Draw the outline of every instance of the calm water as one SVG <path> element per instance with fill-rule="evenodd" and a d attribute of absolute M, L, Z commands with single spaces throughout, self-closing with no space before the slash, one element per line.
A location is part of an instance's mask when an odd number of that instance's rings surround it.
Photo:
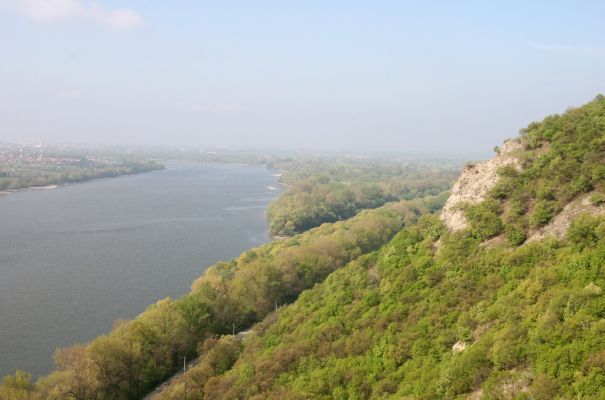
<path fill-rule="evenodd" d="M 114 319 L 134 317 L 152 303 L 166 296 L 176 297 L 188 291 L 191 283 L 208 266 L 218 261 L 231 259 L 246 249 L 268 241 L 265 208 L 277 194 L 266 186 L 277 186 L 275 177 L 264 167 L 231 165 L 167 163 L 168 170 L 72 185 L 50 190 L 31 190 L 0 197 L 0 376 L 21 368 L 37 375 L 52 370 L 52 354 L 55 348 L 89 340 L 111 329 Z"/>

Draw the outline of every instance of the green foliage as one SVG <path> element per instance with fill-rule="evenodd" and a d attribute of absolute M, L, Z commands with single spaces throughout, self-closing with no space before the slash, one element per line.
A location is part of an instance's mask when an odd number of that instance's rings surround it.
<path fill-rule="evenodd" d="M 224 336 L 219 339 L 211 338 L 204 341 L 200 346 L 199 353 L 203 355 L 198 363 L 187 370 L 176 382 L 172 383 L 168 389 L 162 392 L 154 398 L 158 400 L 163 400 L 184 399 L 188 398 L 195 399 L 203 398 L 204 388 L 211 381 L 213 377 L 221 374 L 229 370 L 233 365 L 237 359 L 241 351 L 241 344 L 239 340 L 232 336 Z"/>
<path fill-rule="evenodd" d="M 494 200 L 489 199 L 475 205 L 467 204 L 464 208 L 466 215 L 472 233 L 478 240 L 484 240 L 497 235 L 501 233 L 503 229 L 503 224 L 498 214 L 500 213 L 500 205 Z"/>
<path fill-rule="evenodd" d="M 200 364 L 168 388 L 164 398 L 303 399 L 463 399 L 479 392 L 491 399 L 605 398 L 605 218 L 601 216 L 580 216 L 574 220 L 565 239 L 525 242 L 528 231 L 546 225 L 565 205 L 580 194 L 594 189 L 603 193 L 601 164 L 605 154 L 605 98 L 600 96 L 585 106 L 530 124 L 523 134 L 522 171 L 502 170 L 503 180 L 486 201 L 465 207 L 470 229 L 448 233 L 435 215 L 426 215 L 426 205 L 418 201 L 401 203 L 362 213 L 346 221 L 313 229 L 305 233 L 246 252 L 234 261 L 213 266 L 193 285 L 192 293 L 177 301 L 163 300 L 133 321 L 117 325 L 113 332 L 85 346 L 76 346 L 57 352 L 58 371 L 38 382 L 37 389 L 45 399 L 60 399 L 71 393 L 75 398 L 136 399 L 176 369 L 174 360 L 194 352 L 199 341 Z M 255 324 L 241 345 L 231 337 L 212 337 Z M 483 241 L 504 231 L 509 246 L 483 246 Z M 301 193 L 312 193 L 315 187 L 333 184 L 328 175 L 301 189 Z M 276 303 L 284 306 L 273 312 Z"/>
<path fill-rule="evenodd" d="M 592 171 L 592 181 L 597 182 L 601 183 L 604 179 L 605 181 L 605 167 L 604 165 L 600 165 L 595 167 L 594 167 Z"/>
<path fill-rule="evenodd" d="M 529 230 L 544 226 L 570 201 L 582 193 L 595 189 L 603 191 L 601 165 L 604 158 L 605 99 L 601 97 L 587 105 L 530 125 L 521 140 L 526 149 L 520 155 L 524 170 L 502 169 L 502 182 L 493 190 L 491 199 L 464 208 L 470 229 L 453 233 L 444 231 L 436 217 L 424 217 L 395 236 L 389 244 L 370 256 L 361 257 L 331 274 L 324 282 L 302 293 L 292 305 L 282 308 L 276 316 L 257 324 L 234 368 L 204 387 L 205 398 L 279 398 L 403 399 L 466 398 L 481 390 L 485 398 L 502 399 L 605 398 L 605 298 L 602 291 L 605 284 L 605 218 L 585 215 L 575 218 L 564 240 L 546 240 L 524 244 Z M 483 241 L 504 231 L 509 246 L 481 246 Z"/>
<path fill-rule="evenodd" d="M 604 395 L 605 367 L 605 326 L 602 321 L 605 300 L 601 288 L 605 283 L 605 271 L 600 267 L 605 260 L 605 235 L 580 234 L 580 239 L 591 243 L 578 252 L 576 238 L 571 234 L 569 244 L 545 242 L 517 247 L 487 249 L 473 239 L 464 245 L 465 256 L 461 257 L 458 244 L 473 233 L 444 234 L 438 219 L 424 217 L 415 225 L 403 230 L 375 255 L 360 258 L 332 274 L 321 284 L 303 293 L 295 303 L 280 310 L 276 318 L 256 325 L 233 369 L 204 386 L 204 398 L 274 398 L 285 392 L 292 398 L 414 398 L 423 399 L 467 397 L 480 388 L 488 398 L 597 398 Z M 602 226 L 605 222 L 602 217 L 592 217 L 573 228 Z M 467 344 L 463 351 L 452 351 L 453 344 L 461 340 Z M 433 243 L 441 238 L 438 254 Z"/>
<path fill-rule="evenodd" d="M 339 164 L 337 169 L 328 168 L 310 176 L 290 173 L 281 179 L 292 183 L 288 190 L 268 207 L 268 216 L 270 232 L 274 235 L 291 235 L 302 232 L 327 222 L 333 222 L 350 218 L 361 210 L 379 207 L 388 202 L 403 199 L 410 200 L 414 198 L 437 195 L 448 189 L 454 176 L 452 169 L 430 169 L 414 167 L 402 167 L 398 164 L 381 166 L 372 164 L 366 165 Z M 429 206 L 432 211 L 440 209 L 448 198 L 442 195 L 434 198 Z M 355 168 L 356 175 L 350 176 L 350 168 Z"/>
<path fill-rule="evenodd" d="M 511 165 L 502 168 L 499 172 L 502 177 L 491 193 L 493 199 L 506 201 L 505 211 L 502 217 L 506 225 L 511 224 L 515 225 L 517 229 L 506 231 L 515 232 L 510 238 L 510 243 L 519 243 L 523 236 L 519 230 L 523 227 L 535 229 L 547 224 L 563 207 L 577 196 L 595 189 L 602 192 L 605 187 L 605 167 L 602 162 L 605 157 L 605 140 L 603 136 L 605 129 L 605 99 L 598 95 L 593 101 L 581 107 L 568 110 L 565 114 L 549 116 L 542 121 L 532 123 L 522 131 L 522 136 L 518 139 L 525 148 L 516 155 L 524 167 L 520 172 Z M 599 201 L 599 195 L 595 195 L 596 205 Z"/>
<path fill-rule="evenodd" d="M 599 218 L 587 214 L 583 214 L 576 218 L 571 224 L 568 230 L 568 237 L 571 243 L 575 244 L 578 248 L 593 247 L 598 243 L 599 239 L 605 236 L 605 226 Z"/>
<path fill-rule="evenodd" d="M 547 224 L 551 220 L 554 215 L 554 205 L 551 201 L 547 200 L 542 200 L 537 202 L 532 211 L 529 217 L 529 221 L 532 227 L 537 228 Z"/>
<path fill-rule="evenodd" d="M 595 206 L 599 206 L 605 203 L 605 197 L 603 194 L 599 193 L 594 193 L 596 194 L 591 195 L 589 199 L 591 204 Z"/>
<path fill-rule="evenodd" d="M 13 375 L 8 375 L 3 378 L 0 387 L 0 399 L 5 400 L 28 400 L 34 398 L 35 391 L 35 387 L 31 380 L 31 374 L 19 370 Z"/>
<path fill-rule="evenodd" d="M 199 393 L 201 384 L 230 368 L 239 353 L 239 342 L 231 337 L 216 341 L 211 337 L 245 329 L 271 312 L 278 305 L 294 301 L 302 290 L 311 288 L 335 270 L 362 255 L 378 249 L 400 230 L 404 224 L 413 224 L 420 215 L 428 211 L 421 201 L 402 201 L 364 212 L 346 221 L 328 224 L 285 240 L 277 241 L 248 251 L 232 262 L 221 262 L 209 268 L 204 275 L 193 284 L 192 292 L 177 300 L 165 299 L 150 307 L 134 320 L 117 323 L 113 331 L 94 340 L 85 346 L 78 345 L 57 351 L 56 357 L 57 371 L 39 381 L 34 395 L 46 399 L 63 399 L 67 396 L 84 399 L 113 400 L 140 398 L 177 370 L 185 356 L 190 359 L 201 353 L 204 360 L 191 372 L 199 385 L 178 386 L 171 393 L 175 396 Z M 11 385 L 3 384 L 2 390 L 13 390 Z"/>
<path fill-rule="evenodd" d="M 197 293 L 182 297 L 177 303 L 177 308 L 182 317 L 190 328 L 192 329 L 196 336 L 201 337 L 208 331 L 211 324 L 209 321 L 212 316 L 212 303 L 205 299 L 206 296 L 202 296 Z"/>
<path fill-rule="evenodd" d="M 514 246 L 521 245 L 528 238 L 526 233 L 527 229 L 522 222 L 519 222 L 515 224 L 507 224 L 505 228 L 505 236 L 508 243 Z"/>

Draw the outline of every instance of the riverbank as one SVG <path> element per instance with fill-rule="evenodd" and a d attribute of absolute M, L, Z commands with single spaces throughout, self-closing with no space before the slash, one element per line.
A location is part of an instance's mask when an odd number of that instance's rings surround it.
<path fill-rule="evenodd" d="M 0 190 L 0 197 L 19 192 L 33 190 L 46 190 L 55 189 L 66 186 L 71 185 L 85 183 L 99 180 L 117 178 L 119 177 L 136 175 L 155 171 L 164 170 L 166 167 L 162 164 L 157 164 L 157 166 L 129 171 L 121 173 L 119 172 L 115 173 L 106 173 L 109 171 L 103 171 L 103 173 L 95 175 L 86 176 L 82 179 L 77 179 L 65 181 L 59 181 L 54 183 L 50 183 L 46 185 L 29 186 L 25 186 L 12 189 L 8 189 Z"/>
<path fill-rule="evenodd" d="M 132 318 L 163 297 L 177 298 L 190 290 L 191 282 L 202 274 L 206 267 L 222 260 L 230 260 L 245 251 L 270 241 L 265 214 L 266 207 L 279 194 L 265 188 L 277 184 L 265 167 L 166 162 L 167 170 L 120 177 L 116 179 L 98 179 L 79 184 L 70 184 L 47 190 L 23 190 L 15 196 L 5 196 L 0 199 L 2 222 L 0 226 L 0 270 L 4 272 L 0 284 L 0 319 L 9 322 L 0 329 L 0 377 L 20 369 L 32 372 L 35 378 L 53 370 L 52 354 L 56 348 L 86 342 L 110 330 L 115 320 Z"/>

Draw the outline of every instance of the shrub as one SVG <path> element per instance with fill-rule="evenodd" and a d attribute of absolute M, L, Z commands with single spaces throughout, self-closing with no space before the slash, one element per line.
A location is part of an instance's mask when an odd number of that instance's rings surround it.
<path fill-rule="evenodd" d="M 534 228 L 540 227 L 545 225 L 551 220 L 554 215 L 554 206 L 552 202 L 547 200 L 542 200 L 537 202 L 532 211 L 530 215 L 530 225 Z"/>
<path fill-rule="evenodd" d="M 526 229 L 524 225 L 520 223 L 514 224 L 508 224 L 505 229 L 505 236 L 508 243 L 512 245 L 519 245 L 523 243 L 527 238 Z"/>
<path fill-rule="evenodd" d="M 591 180 L 588 176 L 582 175 L 581 176 L 574 180 L 573 184 L 572 185 L 573 190 L 577 193 L 585 193 L 593 189 L 593 186 Z"/>
<path fill-rule="evenodd" d="M 477 239 L 484 240 L 497 235 L 502 232 L 503 226 L 502 222 L 498 215 L 500 208 L 499 204 L 493 200 L 486 200 L 481 203 L 476 205 L 466 205 L 464 208 L 469 224 L 472 233 Z"/>
<path fill-rule="evenodd" d="M 594 167 L 592 171 L 592 180 L 596 182 L 605 180 L 605 166 L 603 165 L 599 165 L 595 167 Z"/>
<path fill-rule="evenodd" d="M 567 236 L 570 241 L 579 248 L 590 247 L 594 246 L 599 240 L 603 233 L 602 219 L 588 214 L 583 214 L 576 218 L 569 227 Z"/>
<path fill-rule="evenodd" d="M 514 178 L 508 177 L 502 177 L 490 192 L 491 197 L 495 199 L 502 200 L 508 198 L 513 191 L 515 187 L 516 182 L 515 182 Z"/>
<path fill-rule="evenodd" d="M 589 200 L 592 205 L 595 206 L 599 206 L 605 203 L 605 196 L 602 195 L 604 194 L 596 193 L 592 195 L 591 195 Z"/>
<path fill-rule="evenodd" d="M 529 390 L 532 399 L 539 400 L 549 400 L 555 398 L 558 390 L 559 386 L 557 382 L 554 378 L 544 374 L 540 374 L 535 377 Z"/>
<path fill-rule="evenodd" d="M 554 189 L 552 185 L 553 184 L 543 184 L 537 189 L 536 193 L 536 197 L 541 200 L 554 200 L 555 198 Z"/>

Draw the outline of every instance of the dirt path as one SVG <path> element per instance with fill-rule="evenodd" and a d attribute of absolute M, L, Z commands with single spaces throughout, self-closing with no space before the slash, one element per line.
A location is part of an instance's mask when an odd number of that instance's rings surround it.
<path fill-rule="evenodd" d="M 150 400 L 154 399 L 165 390 L 165 388 L 173 383 L 177 380 L 183 375 L 184 371 L 180 369 L 180 371 L 165 381 L 150 393 L 142 399 L 145 400 Z M 186 364 L 186 370 L 188 370 L 199 363 L 200 359 L 199 357 Z"/>
<path fill-rule="evenodd" d="M 178 380 L 182 376 L 185 371 L 181 370 L 165 381 L 150 393 L 142 399 L 145 400 L 153 400 L 161 393 L 170 385 Z M 252 330 L 247 330 L 238 332 L 235 336 L 239 341 L 243 341 L 246 336 L 252 332 Z M 188 370 L 199 363 L 201 357 L 199 357 L 186 364 L 186 370 Z"/>

